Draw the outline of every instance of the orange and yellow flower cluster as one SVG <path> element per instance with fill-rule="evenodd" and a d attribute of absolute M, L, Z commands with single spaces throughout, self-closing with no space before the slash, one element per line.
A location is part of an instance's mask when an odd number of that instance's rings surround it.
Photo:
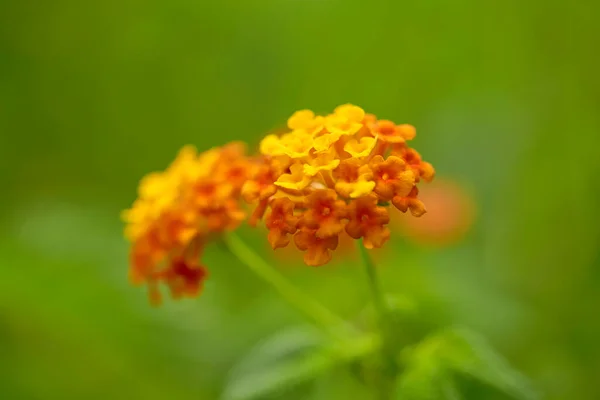
<path fill-rule="evenodd" d="M 241 199 L 255 207 L 247 221 L 253 226 L 263 219 L 269 231 L 268 240 L 274 249 L 285 247 L 293 240 L 298 249 L 305 252 L 304 262 L 315 267 L 329 262 L 343 235 L 362 240 L 366 248 L 380 248 L 389 238 L 390 204 L 402 212 L 409 211 L 417 217 L 425 213 L 425 205 L 419 200 L 417 185 L 421 180 L 430 181 L 434 175 L 434 168 L 406 143 L 415 137 L 415 127 L 382 120 L 354 105 L 344 105 L 335 109 L 331 115 L 319 116 L 308 110 L 298 111 L 288 119 L 288 132 L 281 135 L 269 135 L 261 141 L 259 156 L 248 157 L 242 144 L 234 143 L 199 154 L 191 147 L 184 147 L 175 160 L 165 171 L 149 174 L 140 183 L 138 197 L 131 208 L 123 212 L 126 236 L 131 241 L 130 262 L 130 278 L 136 284 L 148 284 L 150 300 L 154 303 L 161 302 L 160 285 L 165 284 L 174 298 L 198 296 L 207 275 L 207 269 L 198 261 L 206 244 L 224 232 L 236 229 L 247 216 Z"/>
<path fill-rule="evenodd" d="M 247 180 L 248 160 L 245 155 L 245 147 L 240 143 L 233 143 L 198 154 L 193 147 L 184 147 L 174 161 L 165 171 L 149 174 L 139 183 L 138 198 L 130 209 L 124 211 L 122 217 L 126 223 L 125 234 L 132 244 L 130 254 L 130 280 L 137 284 L 148 284 L 150 301 L 156 305 L 161 302 L 160 283 L 166 284 L 173 298 L 197 296 L 201 290 L 208 271 L 199 261 L 203 248 L 215 235 L 235 228 L 247 217 L 240 203 L 241 188 Z"/>
<path fill-rule="evenodd" d="M 425 205 L 419 200 L 417 185 L 421 180 L 430 181 L 434 175 L 434 168 L 422 159 L 418 152 L 408 146 L 407 142 L 415 137 L 415 127 L 380 119 L 352 104 L 337 107 L 331 115 L 319 116 L 308 110 L 298 111 L 288 119 L 289 133 L 265 136 L 260 145 L 260 158 L 254 161 L 249 179 L 242 188 L 242 195 L 246 201 L 257 206 L 249 219 L 251 226 L 263 219 L 269 231 L 268 239 L 273 249 L 285 247 L 293 240 L 298 249 L 305 252 L 304 260 L 307 265 L 318 266 L 330 261 L 341 235 L 348 235 L 356 240 L 362 238 L 365 248 L 379 248 L 389 239 L 390 232 L 388 228 L 390 203 L 403 212 L 409 211 L 416 217 L 425 214 Z"/>

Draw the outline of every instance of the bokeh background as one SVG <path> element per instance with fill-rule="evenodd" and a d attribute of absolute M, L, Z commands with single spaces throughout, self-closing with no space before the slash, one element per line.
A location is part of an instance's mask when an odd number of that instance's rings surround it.
<path fill-rule="evenodd" d="M 0 397 L 7 399 L 145 398 L 216 399 L 227 385 L 229 371 L 253 345 L 277 330 L 302 323 L 302 318 L 220 248 L 211 249 L 207 255 L 212 275 L 201 299 L 149 307 L 144 290 L 128 286 L 126 246 L 118 213 L 133 201 L 138 180 L 149 171 L 164 168 L 183 144 L 192 143 L 203 149 L 241 138 L 255 146 L 260 136 L 282 126 L 293 110 L 307 108 L 325 112 L 350 101 L 381 117 L 417 125 L 418 136 L 413 145 L 437 168 L 439 178 L 458 186 L 470 200 L 475 223 L 461 240 L 442 244 L 398 233 L 381 263 L 386 289 L 409 297 L 435 325 L 463 324 L 484 334 L 549 399 L 600 399 L 600 318 L 600 157 L 600 103 L 598 2 L 433 0 L 416 2 L 374 0 L 148 1 L 7 0 L 0 2 L 0 290 Z M 343 263 L 316 269 L 285 262 L 285 274 L 342 315 L 353 319 L 369 299 L 359 263 L 351 257 Z M 340 393 L 360 393 L 345 375 L 321 378 L 286 398 L 342 398 Z M 281 260 L 266 251 L 263 238 L 243 232 L 269 260 Z"/>

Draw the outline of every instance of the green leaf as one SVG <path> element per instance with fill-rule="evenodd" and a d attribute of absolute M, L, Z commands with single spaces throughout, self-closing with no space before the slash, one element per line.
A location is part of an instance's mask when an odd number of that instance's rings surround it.
<path fill-rule="evenodd" d="M 396 385 L 395 396 L 398 400 L 437 400 L 444 399 L 441 382 L 444 372 L 435 359 L 421 359 L 410 364 L 403 372 Z"/>
<path fill-rule="evenodd" d="M 311 327 L 309 328 L 295 328 L 280 332 L 256 346 L 232 369 L 222 398 L 228 400 L 241 400 L 262 399 L 297 387 L 302 384 L 324 377 L 337 366 L 350 363 L 356 360 L 361 359 L 379 350 L 381 343 L 378 335 L 369 335 L 353 337 L 332 342 L 329 337 Z"/>
<path fill-rule="evenodd" d="M 537 395 L 525 377 L 518 371 L 511 367 L 507 361 L 481 336 L 469 330 L 462 328 L 452 328 L 442 333 L 442 343 L 438 353 L 443 363 L 455 372 L 471 377 L 499 390 L 517 399 L 538 399 Z"/>
<path fill-rule="evenodd" d="M 505 359 L 500 355 L 480 336 L 464 328 L 454 328 L 441 331 L 429 336 L 412 348 L 407 349 L 401 356 L 404 366 L 404 370 L 397 384 L 397 399 L 420 400 L 448 399 L 450 400 L 462 398 L 455 379 L 460 376 L 470 378 L 516 399 L 530 400 L 537 399 L 537 395 L 523 375 L 511 367 Z"/>
<path fill-rule="evenodd" d="M 415 300 L 407 296 L 395 294 L 386 294 L 385 301 L 388 312 L 388 328 L 393 339 L 393 346 L 396 352 L 409 344 L 414 344 L 430 330 L 423 323 L 418 306 Z M 361 312 L 361 322 L 369 329 L 375 331 L 379 329 L 377 314 L 371 303 Z"/>
<path fill-rule="evenodd" d="M 462 400 L 460 392 L 453 379 L 451 371 L 447 367 L 440 359 L 438 353 L 444 341 L 436 336 L 430 336 L 412 348 L 409 348 L 401 355 L 404 362 L 404 369 L 396 384 L 395 397 L 399 400 Z"/>
<path fill-rule="evenodd" d="M 444 399 L 451 400 L 463 400 L 465 397 L 461 394 L 460 390 L 454 381 L 451 377 L 446 377 L 440 381 L 441 389 L 442 394 Z"/>
<path fill-rule="evenodd" d="M 263 397 L 295 386 L 313 379 L 326 371 L 335 364 L 334 360 L 331 356 L 319 352 L 315 352 L 279 362 L 263 369 L 242 377 L 230 383 L 223 396 L 224 399 L 233 400 L 246 400 L 263 398 Z"/>
<path fill-rule="evenodd" d="M 350 368 L 336 368 L 319 377 L 316 381 L 310 393 L 310 399 L 315 400 L 350 399 L 370 399 L 372 395 L 373 390 L 356 378 L 355 372 Z"/>
<path fill-rule="evenodd" d="M 226 389 L 223 394 L 223 399 L 230 400 L 243 400 L 258 399 L 289 388 L 311 380 L 323 373 L 337 363 L 335 357 L 327 347 L 324 338 L 317 331 L 307 328 L 296 328 L 280 332 L 255 346 L 231 371 Z"/>

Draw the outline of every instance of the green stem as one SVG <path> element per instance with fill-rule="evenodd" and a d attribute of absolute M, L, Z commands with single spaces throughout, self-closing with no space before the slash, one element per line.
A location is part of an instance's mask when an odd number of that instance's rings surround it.
<path fill-rule="evenodd" d="M 326 331 L 338 337 L 338 329 L 345 325 L 345 321 L 336 315 L 318 302 L 312 297 L 304 293 L 286 279 L 275 269 L 266 262 L 249 247 L 233 232 L 224 236 L 224 241 L 231 253 L 237 258 L 258 276 L 271 285 L 278 293 L 283 298 L 291 305 Z"/>
<path fill-rule="evenodd" d="M 373 298 L 374 305 L 377 315 L 379 326 L 384 326 L 387 319 L 387 309 L 384 294 L 378 279 L 376 268 L 371 258 L 362 242 L 360 243 L 359 248 L 361 257 L 367 273 L 370 291 Z"/>
<path fill-rule="evenodd" d="M 375 265 L 362 241 L 359 246 L 361 258 L 365 267 L 376 314 L 377 322 L 379 327 L 381 338 L 380 356 L 381 368 L 379 378 L 381 379 L 376 383 L 378 391 L 378 397 L 382 400 L 389 400 L 392 396 L 393 384 L 395 379 L 396 363 L 391 347 L 391 330 L 389 318 L 389 313 L 384 294 L 379 281 Z"/>

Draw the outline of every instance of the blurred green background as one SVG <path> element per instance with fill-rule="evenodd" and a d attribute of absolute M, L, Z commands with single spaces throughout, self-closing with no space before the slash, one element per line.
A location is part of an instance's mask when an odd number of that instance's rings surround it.
<path fill-rule="evenodd" d="M 261 135 L 282 125 L 294 110 L 308 107 L 323 113 L 350 101 L 381 117 L 416 124 L 419 134 L 413 145 L 436 166 L 438 176 L 459 180 L 472 192 L 479 214 L 475 225 L 464 241 L 451 247 L 410 246 L 397 236 L 382 274 L 388 291 L 408 295 L 436 325 L 463 324 L 482 333 L 550 399 L 600 399 L 600 318 L 600 157 L 600 103 L 598 2 L 433 0 L 418 2 L 372 0 L 158 1 L 146 0 L 60 1 L 0 1 L 0 269 L 0 398 L 9 399 L 146 398 L 217 399 L 225 386 L 231 369 L 254 344 L 279 329 L 304 322 L 301 317 L 220 248 L 211 249 L 207 256 L 212 276 L 201 299 L 149 307 L 144 290 L 128 286 L 127 249 L 118 212 L 132 203 L 139 178 L 150 171 L 164 168 L 183 144 L 192 143 L 203 149 L 239 138 L 255 145 Z M 352 319 L 369 299 L 361 268 L 350 263 L 317 269 L 289 267 L 285 274 L 341 314 Z M 284 398 L 343 398 L 342 393 L 359 393 L 346 376 L 324 377 Z M 252 240 L 270 258 L 261 237 Z"/>

